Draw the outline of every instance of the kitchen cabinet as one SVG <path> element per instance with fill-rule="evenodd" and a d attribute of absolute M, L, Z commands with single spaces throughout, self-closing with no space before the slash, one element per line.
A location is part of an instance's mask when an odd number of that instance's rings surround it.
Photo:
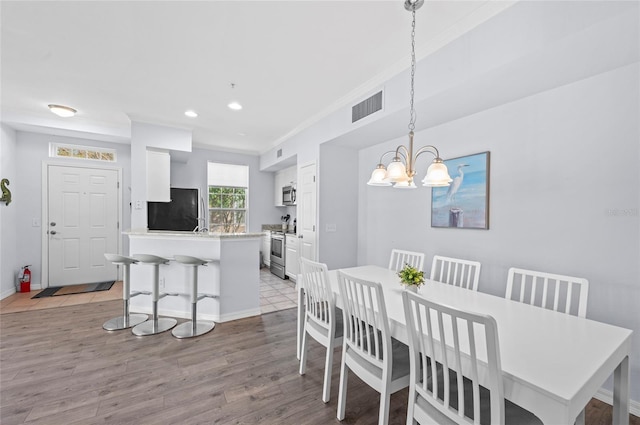
<path fill-rule="evenodd" d="M 281 170 L 275 173 L 274 178 L 274 206 L 283 206 L 282 199 L 282 189 L 283 187 L 292 185 L 295 186 L 297 181 L 297 166 L 294 166 Z"/>
<path fill-rule="evenodd" d="M 263 262 L 266 267 L 270 267 L 271 239 L 271 231 L 264 231 L 263 233 L 261 245 L 261 250 Z"/>
<path fill-rule="evenodd" d="M 299 273 L 298 242 L 298 238 L 296 234 L 285 234 L 286 241 L 285 246 L 286 253 L 285 258 L 285 274 L 291 279 L 295 281 Z"/>
<path fill-rule="evenodd" d="M 170 191 L 170 156 L 168 152 L 155 151 L 147 150 L 146 155 L 146 159 L 147 175 L 146 179 L 147 193 L 147 201 L 152 202 L 171 202 Z"/>

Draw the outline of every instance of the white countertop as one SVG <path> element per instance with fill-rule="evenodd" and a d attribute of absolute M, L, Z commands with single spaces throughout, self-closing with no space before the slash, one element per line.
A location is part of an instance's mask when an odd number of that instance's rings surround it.
<path fill-rule="evenodd" d="M 131 229 L 123 232 L 123 234 L 130 236 L 158 238 L 170 238 L 174 237 L 189 238 L 200 238 L 223 239 L 259 238 L 263 236 L 263 233 L 230 233 L 208 232 L 171 231 L 149 231 L 146 229 Z"/>

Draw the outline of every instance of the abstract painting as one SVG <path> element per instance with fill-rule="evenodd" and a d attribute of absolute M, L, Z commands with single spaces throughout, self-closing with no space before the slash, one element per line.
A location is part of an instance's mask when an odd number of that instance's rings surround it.
<path fill-rule="evenodd" d="M 431 227 L 444 228 L 489 229 L 489 177 L 490 151 L 472 155 L 450 159 L 444 161 L 453 180 L 449 187 L 432 187 Z"/>

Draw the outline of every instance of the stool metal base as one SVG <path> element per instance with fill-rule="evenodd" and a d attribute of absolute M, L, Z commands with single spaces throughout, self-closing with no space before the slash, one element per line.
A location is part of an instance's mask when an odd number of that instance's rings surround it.
<path fill-rule="evenodd" d="M 209 332 L 214 329 L 215 323 L 211 321 L 197 321 L 195 329 L 194 330 L 193 322 L 189 321 L 181 324 L 175 327 L 172 331 L 172 335 L 177 338 L 186 338 L 195 337 Z"/>
<path fill-rule="evenodd" d="M 174 327 L 177 323 L 177 319 L 167 318 L 159 318 L 156 320 L 149 320 L 136 326 L 132 330 L 132 334 L 139 336 L 145 336 L 152 335 L 164 332 L 169 330 Z"/>
<path fill-rule="evenodd" d="M 129 324 L 125 325 L 125 316 L 118 317 L 111 319 L 103 324 L 103 328 L 108 331 L 122 330 L 133 327 L 139 324 L 144 322 L 148 319 L 148 315 L 144 314 L 130 314 L 128 318 L 128 323 Z"/>

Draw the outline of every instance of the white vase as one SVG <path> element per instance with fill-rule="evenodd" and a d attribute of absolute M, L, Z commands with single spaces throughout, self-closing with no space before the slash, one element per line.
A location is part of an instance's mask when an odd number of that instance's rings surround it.
<path fill-rule="evenodd" d="M 417 293 L 418 287 L 419 286 L 413 285 L 404 285 L 405 289 L 405 290 L 410 291 L 416 293 Z"/>

